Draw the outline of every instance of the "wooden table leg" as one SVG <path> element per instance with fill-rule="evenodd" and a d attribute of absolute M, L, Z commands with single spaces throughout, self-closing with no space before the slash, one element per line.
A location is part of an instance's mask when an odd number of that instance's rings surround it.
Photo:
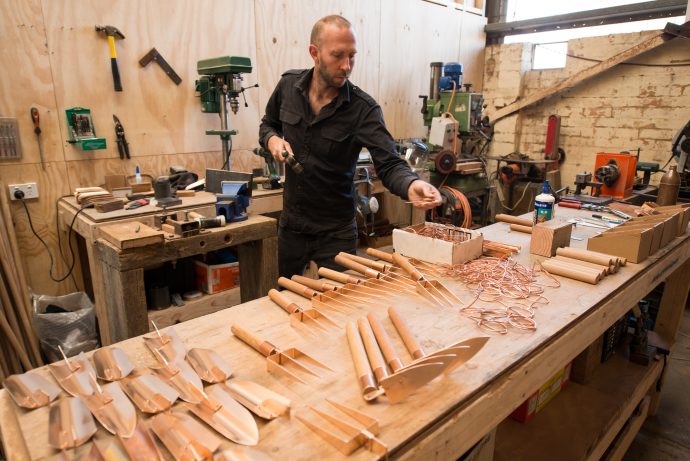
<path fill-rule="evenodd" d="M 104 262 L 100 263 L 104 282 L 105 310 L 104 316 L 98 318 L 102 329 L 106 329 L 111 343 L 103 343 L 104 346 L 143 334 L 148 333 L 148 317 L 144 279 L 144 270 L 140 268 L 121 272 Z M 102 324 L 105 319 L 106 325 Z"/>
<path fill-rule="evenodd" d="M 278 270 L 277 259 L 277 237 L 274 236 L 261 240 L 249 242 L 245 244 L 238 245 L 240 273 L 240 294 L 242 303 L 250 301 L 267 295 L 270 288 L 277 288 Z"/>
<path fill-rule="evenodd" d="M 673 345 L 681 324 L 683 314 L 687 301 L 690 288 L 690 260 L 687 260 L 683 265 L 678 268 L 666 279 L 654 330 L 667 344 Z M 660 401 L 660 390 L 658 385 L 651 394 L 652 398 L 649 408 L 649 415 L 656 415 Z M 665 378 L 667 368 L 665 367 L 660 378 L 661 383 Z M 668 360 L 673 360 L 671 355 Z"/>

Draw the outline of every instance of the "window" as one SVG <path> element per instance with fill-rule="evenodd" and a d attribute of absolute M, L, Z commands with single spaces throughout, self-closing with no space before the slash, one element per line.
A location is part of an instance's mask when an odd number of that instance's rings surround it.
<path fill-rule="evenodd" d="M 532 69 L 536 70 L 545 69 L 564 68 L 566 64 L 567 50 L 568 46 L 567 42 L 559 42 L 555 43 L 535 44 L 534 48 L 532 65 Z"/>

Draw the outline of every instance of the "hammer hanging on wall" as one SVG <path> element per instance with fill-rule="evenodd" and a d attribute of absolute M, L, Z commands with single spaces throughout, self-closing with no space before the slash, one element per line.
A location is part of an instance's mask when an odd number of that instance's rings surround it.
<path fill-rule="evenodd" d="M 115 38 L 124 39 L 125 37 L 116 27 L 107 25 L 103 26 L 95 25 L 95 31 L 104 33 L 108 40 L 110 53 L 112 74 L 113 75 L 114 87 L 115 91 L 120 92 L 122 91 L 122 86 L 117 62 L 117 58 L 115 46 Z"/>

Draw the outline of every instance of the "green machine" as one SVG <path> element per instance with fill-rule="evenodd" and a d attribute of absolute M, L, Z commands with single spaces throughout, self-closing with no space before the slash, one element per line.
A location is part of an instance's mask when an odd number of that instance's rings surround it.
<path fill-rule="evenodd" d="M 225 56 L 216 58 L 201 60 L 197 62 L 197 71 L 200 77 L 195 83 L 195 88 L 201 103 L 203 113 L 218 113 L 221 120 L 221 130 L 207 130 L 205 134 L 220 136 L 224 161 L 223 168 L 231 169 L 230 155 L 232 147 L 231 136 L 238 134 L 236 130 L 229 129 L 228 116 L 228 104 L 235 115 L 239 109 L 238 97 L 248 88 L 258 87 L 258 83 L 249 87 L 242 87 L 243 78 L 241 74 L 253 72 L 250 58 L 237 56 Z M 244 107 L 248 107 L 245 96 L 244 101 Z"/>
<path fill-rule="evenodd" d="M 481 93 L 471 92 L 471 84 L 462 85 L 462 65 L 457 63 L 431 62 L 430 85 L 429 95 L 420 95 L 423 102 L 421 111 L 424 123 L 429 129 L 427 141 L 428 159 L 426 165 L 430 171 L 430 182 L 438 187 L 442 185 L 461 191 L 472 202 L 476 202 L 480 212 L 480 224 L 485 224 L 488 199 L 489 185 L 482 157 L 492 137 L 492 128 L 487 117 L 482 117 L 484 99 Z M 455 202 L 456 198 L 448 189 L 440 188 L 446 200 L 439 214 L 455 224 L 459 219 Z"/>

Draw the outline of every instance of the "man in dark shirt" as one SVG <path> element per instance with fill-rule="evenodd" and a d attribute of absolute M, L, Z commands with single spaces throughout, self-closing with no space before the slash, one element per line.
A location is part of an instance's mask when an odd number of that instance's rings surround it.
<path fill-rule="evenodd" d="M 410 201 L 418 208 L 427 209 L 440 205 L 442 199 L 437 189 L 420 179 L 395 150 L 395 142 L 385 126 L 381 109 L 375 100 L 348 80 L 353 67 L 356 50 L 356 39 L 349 20 L 334 14 L 320 19 L 313 27 L 309 51 L 315 66 L 307 70 L 290 70 L 284 73 L 268 102 L 260 128 L 260 143 L 279 161 L 284 161 L 283 151 L 290 152 L 303 167 L 303 172 L 299 174 L 287 167 L 279 232 L 279 274 L 288 278 L 295 274 L 301 274 L 309 261 L 313 260 L 320 266 L 341 269 L 332 259 L 341 251 L 355 253 L 357 243 L 356 222 L 356 193 L 353 180 L 360 151 L 365 146 L 370 152 L 378 177 L 391 192 Z"/>

